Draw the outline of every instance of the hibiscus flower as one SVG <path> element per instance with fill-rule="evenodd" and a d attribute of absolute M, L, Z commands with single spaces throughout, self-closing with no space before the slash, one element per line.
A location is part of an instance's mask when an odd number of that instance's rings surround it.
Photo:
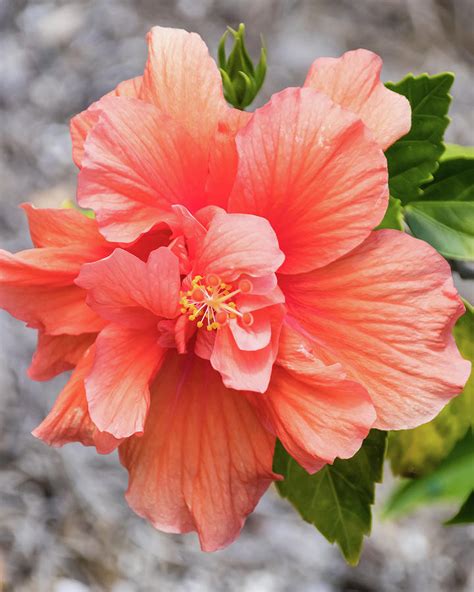
<path fill-rule="evenodd" d="M 121 461 L 131 475 L 126 496 L 132 509 L 166 532 L 197 531 L 203 550 L 218 550 L 236 538 L 247 516 L 273 480 L 272 460 L 276 437 L 302 466 L 312 473 L 338 458 L 352 457 L 372 427 L 403 430 L 430 420 L 464 387 L 470 364 L 460 357 L 450 331 L 463 310 L 447 264 L 428 244 L 393 230 L 374 231 L 388 206 L 388 172 L 383 150 L 410 129 L 410 108 L 405 98 L 386 89 L 380 81 L 381 59 L 363 49 L 314 62 L 303 88 L 286 88 L 253 114 L 236 111 L 225 104 L 219 72 L 199 35 L 155 27 L 148 36 L 149 56 L 144 75 L 124 83 L 72 120 L 73 155 L 79 169 L 77 203 L 94 211 L 96 220 L 83 219 L 78 212 L 27 209 L 35 249 L 17 254 L 1 253 L 0 305 L 39 331 L 39 346 L 31 373 L 33 378 L 46 378 L 73 366 L 75 370 L 50 413 L 34 433 L 53 446 L 76 440 L 106 453 L 118 447 Z"/>

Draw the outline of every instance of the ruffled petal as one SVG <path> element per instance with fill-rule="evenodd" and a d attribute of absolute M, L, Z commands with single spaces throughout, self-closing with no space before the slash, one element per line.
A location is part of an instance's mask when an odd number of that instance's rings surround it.
<path fill-rule="evenodd" d="M 186 207 L 179 205 L 174 205 L 172 208 L 174 219 L 170 223 L 174 239 L 183 239 L 183 243 L 184 250 L 181 258 L 186 265 L 190 265 L 190 263 L 202 249 L 202 247 L 206 234 L 206 228 L 196 217 L 192 215 Z"/>
<path fill-rule="evenodd" d="M 86 446 L 95 446 L 100 454 L 107 454 L 115 449 L 121 442 L 109 434 L 100 432 L 91 420 L 89 415 L 84 387 L 84 379 L 90 370 L 94 359 L 94 348 L 90 348 L 79 362 L 69 381 L 61 392 L 52 409 L 43 422 L 33 431 L 33 435 L 49 445 L 59 447 L 71 442 L 80 442 Z"/>
<path fill-rule="evenodd" d="M 272 368 L 278 352 L 278 344 L 282 321 L 285 313 L 284 306 L 275 305 L 264 310 L 271 324 L 271 339 L 268 345 L 257 350 L 241 349 L 229 327 L 223 327 L 218 330 L 210 360 L 213 368 L 221 374 L 223 383 L 226 387 L 238 390 L 247 390 L 262 393 L 267 390 L 272 372 Z M 244 345 L 248 347 L 251 335 Z M 254 336 L 254 343 L 259 340 Z M 242 335 L 238 336 L 242 342 Z M 261 327 L 265 332 L 267 328 Z"/>
<path fill-rule="evenodd" d="M 27 250 L 14 254 L 0 250 L 0 307 L 6 310 L 13 316 L 28 323 L 32 327 L 45 329 L 50 334 L 60 334 L 64 333 L 79 334 L 86 332 L 94 332 L 102 328 L 103 323 L 92 310 L 87 307 L 85 301 L 85 292 L 72 284 L 83 263 L 101 257 L 106 251 L 101 247 L 73 245 L 69 247 L 49 247 Z"/>
<path fill-rule="evenodd" d="M 311 372 L 311 380 L 299 380 L 293 375 L 282 368 L 275 366 L 268 392 L 254 398 L 265 422 L 280 440 L 290 455 L 310 473 L 314 473 L 327 463 L 333 463 L 336 457 L 343 458 L 350 458 L 358 451 L 374 422 L 376 417 L 374 407 L 366 390 L 355 382 L 347 380 L 342 372 L 336 377 L 328 378 L 324 368 L 319 376 L 315 371 Z"/>
<path fill-rule="evenodd" d="M 106 250 L 111 248 L 100 233 L 96 220 L 86 217 L 79 210 L 62 208 L 36 208 L 32 204 L 24 203 L 22 207 L 28 219 L 30 233 L 32 241 L 35 247 L 66 247 L 79 246 L 82 252 L 97 248 L 99 256 L 105 256 Z"/>
<path fill-rule="evenodd" d="M 142 82 L 142 77 L 141 76 L 121 82 L 114 91 L 108 93 L 98 101 L 95 102 L 86 109 L 71 119 L 70 126 L 70 132 L 72 144 L 72 152 L 73 160 L 77 167 L 81 168 L 82 160 L 84 153 L 84 144 L 90 131 L 98 121 L 103 107 L 102 104 L 103 99 L 110 96 L 120 96 L 132 98 L 140 98 Z"/>
<path fill-rule="evenodd" d="M 154 385 L 151 406 L 144 436 L 130 438 L 120 448 L 121 460 L 130 473 L 129 485 L 126 497 L 131 507 L 140 515 L 148 519 L 155 527 L 168 532 L 185 532 L 197 530 L 203 551 L 213 551 L 226 546 L 236 538 L 245 520 L 273 479 L 279 476 L 272 474 L 272 459 L 275 439 L 261 426 L 251 405 L 243 395 L 225 388 L 218 374 L 205 362 L 193 356 L 187 357 L 170 354 Z"/>
<path fill-rule="evenodd" d="M 158 345 L 158 334 L 156 329 L 138 331 L 111 324 L 100 333 L 96 341 L 96 353 L 93 367 L 85 380 L 86 392 L 90 416 L 99 430 L 112 434 L 115 438 L 124 438 L 136 433 L 143 433 L 150 401 L 149 384 L 162 363 L 165 350 Z"/>
<path fill-rule="evenodd" d="M 313 343 L 285 322 L 281 331 L 278 356 L 269 389 L 264 395 L 255 396 L 253 400 L 259 410 L 262 420 L 280 439 L 290 454 L 312 474 L 324 465 L 333 462 L 336 457 L 349 458 L 357 451 L 376 417 L 375 410 L 366 390 L 357 383 L 347 380 L 340 364 L 327 365 L 320 359 Z"/>
<path fill-rule="evenodd" d="M 470 364 L 461 358 L 451 333 L 454 322 L 462 314 L 464 307 L 453 285 L 450 268 L 446 261 L 429 245 L 400 232 L 385 230 L 375 232 L 361 245 L 346 256 L 322 269 L 290 278 L 280 277 L 280 285 L 285 293 L 289 312 L 312 339 L 320 357 L 326 362 L 340 361 L 351 378 L 364 386 L 370 394 L 377 412 L 376 428 L 384 429 L 409 429 L 431 420 L 453 396 L 460 392 L 468 377 Z"/>
<path fill-rule="evenodd" d="M 405 97 L 386 88 L 380 79 L 383 62 L 379 56 L 370 51 L 363 49 L 346 52 L 341 58 L 321 58 L 316 60 L 310 69 L 304 86 L 312 88 L 327 95 L 336 103 L 359 116 L 370 130 L 380 146 L 384 150 L 409 131 L 411 126 L 411 110 L 409 102 Z"/>
<path fill-rule="evenodd" d="M 23 321 L 33 328 L 42 329 L 51 335 L 59 335 L 63 334 L 80 335 L 86 332 L 92 333 L 100 331 L 106 323 L 86 304 L 86 292 L 80 288 L 74 285 L 59 287 L 44 285 L 27 286 L 23 285 L 8 285 L 0 281 L 0 307 L 16 318 Z"/>
<path fill-rule="evenodd" d="M 142 98 L 143 93 L 142 92 L 143 80 L 143 76 L 136 76 L 136 77 L 120 82 L 113 93 L 115 96 L 119 96 L 133 98 Z"/>
<path fill-rule="evenodd" d="M 131 242 L 160 222 L 166 222 L 171 216 L 170 206 L 174 203 L 183 204 L 193 211 L 205 205 L 204 191 L 208 168 L 208 155 L 180 124 L 165 116 L 154 106 L 135 99 L 108 97 L 102 101 L 100 118 L 87 138 L 82 166 L 78 180 L 78 202 L 83 207 L 93 209 L 102 233 L 108 240 L 127 243 Z"/>
<path fill-rule="evenodd" d="M 360 119 L 336 105 L 327 97 L 311 89 L 288 89 L 275 95 L 267 105 L 256 112 L 248 125 L 237 134 L 239 164 L 236 182 L 229 200 L 229 211 L 250 213 L 267 218 L 278 236 L 279 245 L 286 258 L 280 271 L 284 273 L 298 273 L 320 267 L 341 256 L 363 241 L 382 218 L 387 207 L 388 191 L 387 163 L 383 153 Z"/>
<path fill-rule="evenodd" d="M 88 251 L 86 246 L 83 253 L 77 245 L 72 247 L 28 249 L 14 254 L 0 250 L 0 285 L 22 287 L 26 289 L 35 286 L 64 286 L 71 285 L 78 273 L 82 264 L 101 256 L 101 254 Z"/>
<path fill-rule="evenodd" d="M 97 333 L 86 333 L 79 335 L 49 335 L 39 330 L 37 348 L 28 371 L 28 375 L 32 380 L 43 381 L 49 380 L 55 376 L 67 370 L 74 368 L 82 358 L 84 354 L 93 343 L 96 337 Z"/>
<path fill-rule="evenodd" d="M 153 27 L 147 37 L 149 55 L 143 78 L 142 96 L 144 100 L 154 104 L 161 111 L 180 123 L 207 154 L 209 150 L 209 144 L 216 131 L 218 119 L 228 110 L 223 93 L 220 73 L 205 44 L 199 35 L 178 29 Z"/>
<path fill-rule="evenodd" d="M 210 225 L 201 250 L 194 265 L 194 275 L 198 274 L 205 275 L 211 273 L 217 274 L 225 281 L 232 281 L 244 274 L 256 277 L 269 275 L 277 270 L 283 262 L 284 256 L 278 245 L 278 241 L 274 232 L 267 220 L 256 216 L 244 214 L 228 214 L 222 213 L 214 216 Z"/>
<path fill-rule="evenodd" d="M 247 125 L 253 114 L 235 109 L 230 109 L 226 114 L 219 122 L 217 130 L 210 147 L 209 164 L 209 174 L 206 186 L 207 203 L 227 208 L 228 199 L 235 181 L 238 164 L 238 156 L 235 138 L 238 131 Z"/>
<path fill-rule="evenodd" d="M 88 290 L 87 301 L 90 307 L 105 319 L 132 328 L 149 327 L 157 324 L 157 317 L 174 318 L 179 312 L 180 285 L 179 262 L 176 256 L 164 246 L 151 253 L 147 264 L 125 250 L 117 249 L 107 258 L 83 266 L 75 283 Z"/>

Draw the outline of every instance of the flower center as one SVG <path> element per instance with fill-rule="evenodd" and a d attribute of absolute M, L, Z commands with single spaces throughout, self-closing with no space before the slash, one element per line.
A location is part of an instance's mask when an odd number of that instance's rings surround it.
<path fill-rule="evenodd" d="M 236 290 L 232 285 L 224 283 L 216 274 L 210 274 L 205 277 L 198 275 L 193 278 L 190 290 L 180 293 L 181 312 L 188 315 L 189 321 L 196 321 L 199 328 L 205 326 L 209 332 L 226 325 L 229 319 L 239 319 L 244 326 L 249 326 L 254 322 L 251 313 L 239 311 L 235 303 L 232 299 L 237 295 L 251 292 L 252 286 L 251 280 L 243 279 L 239 281 Z"/>

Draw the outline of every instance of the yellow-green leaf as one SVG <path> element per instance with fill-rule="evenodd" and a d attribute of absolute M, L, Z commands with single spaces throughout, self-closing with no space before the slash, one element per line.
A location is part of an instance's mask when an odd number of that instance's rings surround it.
<path fill-rule="evenodd" d="M 385 516 L 396 516 L 408 513 L 419 506 L 431 503 L 464 500 L 474 488 L 474 450 L 472 430 L 470 428 L 462 440 L 458 441 L 450 453 L 439 465 L 434 471 L 419 479 L 408 480 L 400 485 L 389 499 L 385 509 Z"/>

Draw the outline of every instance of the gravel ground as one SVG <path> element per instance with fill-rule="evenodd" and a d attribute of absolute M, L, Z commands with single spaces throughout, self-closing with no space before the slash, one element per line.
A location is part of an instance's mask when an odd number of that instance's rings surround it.
<path fill-rule="evenodd" d="M 0 588 L 7 592 L 163 592 L 167 591 L 320 592 L 344 591 L 373 592 L 454 592 L 474 589 L 472 545 L 474 531 L 467 528 L 444 529 L 438 524 L 450 511 L 428 509 L 397 523 L 376 521 L 373 536 L 367 543 L 358 569 L 347 568 L 334 549 L 270 490 L 248 522 L 241 537 L 230 549 L 210 555 L 200 553 L 194 534 L 181 537 L 158 533 L 129 510 L 122 498 L 127 479 L 115 456 L 103 457 L 74 444 L 59 450 L 48 449 L 28 434 L 42 419 L 65 380 L 64 376 L 48 383 L 30 383 L 25 374 L 34 346 L 35 335 L 4 314 L 0 314 Z M 301 84 L 311 60 L 320 55 L 336 55 L 361 45 L 379 52 L 385 60 L 385 79 L 399 79 L 407 72 L 453 70 L 457 75 L 448 140 L 473 145 L 473 6 L 470 0 L 367 0 L 363 1 L 183 0 L 172 2 L 153 0 L 84 0 L 70 1 L 0 0 L 0 246 L 14 251 L 29 246 L 24 220 L 15 205 L 28 200 L 40 205 L 57 205 L 74 194 L 75 171 L 70 158 L 68 119 L 125 78 L 141 73 L 145 57 L 144 33 L 154 24 L 177 26 L 199 32 L 213 49 L 227 24 L 248 23 L 251 49 L 258 50 L 258 34 L 263 31 L 269 50 L 270 72 L 260 102 L 284 86 Z M 391 484 L 389 475 L 379 490 L 376 514 Z"/>

